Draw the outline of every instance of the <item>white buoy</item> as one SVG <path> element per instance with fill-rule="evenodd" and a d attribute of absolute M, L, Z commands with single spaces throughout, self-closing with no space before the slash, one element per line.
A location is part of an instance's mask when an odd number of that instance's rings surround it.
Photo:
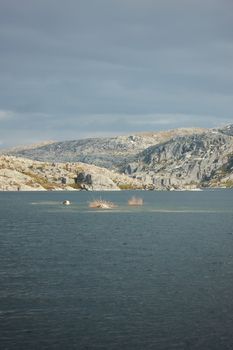
<path fill-rule="evenodd" d="M 63 203 L 63 205 L 70 205 L 72 203 L 68 200 L 64 200 Z"/>

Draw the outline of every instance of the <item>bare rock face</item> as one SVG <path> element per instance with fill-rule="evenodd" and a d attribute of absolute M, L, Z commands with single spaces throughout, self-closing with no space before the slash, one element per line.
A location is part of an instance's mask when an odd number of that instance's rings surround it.
<path fill-rule="evenodd" d="M 218 131 L 210 131 L 205 133 L 175 138 L 166 142 L 148 148 L 135 157 L 134 162 L 129 164 L 125 168 L 125 173 L 135 177 L 140 178 L 144 181 L 150 182 L 155 188 L 180 188 L 194 184 L 197 186 L 208 186 L 223 166 L 229 162 L 229 155 L 233 153 L 233 137 L 224 132 Z"/>
<path fill-rule="evenodd" d="M 112 171 L 91 165 L 79 163 L 51 163 L 34 161 L 27 159 L 9 156 L 0 156 L 0 191 L 23 191 L 68 190 L 117 190 L 121 189 L 122 185 L 132 188 L 142 188 L 142 184 L 139 180 L 132 179 L 125 175 L 121 175 Z"/>
<path fill-rule="evenodd" d="M 222 128 L 216 129 L 216 131 L 218 131 L 229 136 L 233 136 L 233 124 L 229 125 L 228 125 Z"/>
<path fill-rule="evenodd" d="M 0 190 L 2 190 L 9 191 L 7 190 L 16 191 L 21 191 L 19 190 L 28 191 L 34 191 L 39 190 L 41 191 L 46 190 L 38 183 L 32 183 L 31 178 L 30 176 L 24 174 L 19 171 L 12 169 L 3 168 L 1 169 L 0 170 Z"/>
<path fill-rule="evenodd" d="M 81 173 L 78 173 L 76 178 L 75 181 L 76 183 L 88 185 L 88 186 L 92 185 L 92 179 L 91 174 L 83 172 L 79 172 Z"/>
<path fill-rule="evenodd" d="M 78 174 L 78 175 L 75 179 L 76 184 L 79 184 L 82 189 L 98 191 L 105 190 L 117 190 L 121 189 L 113 182 L 113 180 L 108 177 L 101 174 L 92 174 L 84 172 L 82 172 Z"/>
<path fill-rule="evenodd" d="M 15 150 L 9 153 L 29 158 L 20 163 L 15 159 L 13 169 L 19 172 L 25 162 L 31 162 L 29 171 L 24 171 L 24 175 L 33 177 L 34 187 L 39 186 L 49 189 L 63 189 L 68 187 L 79 189 L 93 190 L 112 189 L 179 189 L 205 187 L 233 187 L 233 125 L 229 125 L 223 128 L 213 129 L 181 129 L 152 133 L 147 133 L 109 138 L 99 138 L 51 143 L 38 147 Z M 21 180 L 26 187 L 31 181 Z M 35 162 L 39 160 L 44 162 Z"/>
<path fill-rule="evenodd" d="M 18 149 L 8 150 L 6 154 L 46 162 L 81 162 L 111 169 L 119 170 L 123 164 L 128 163 L 140 152 L 151 146 L 167 141 L 174 137 L 193 134 L 194 132 L 198 133 L 203 132 L 203 129 L 186 128 L 182 129 L 172 130 L 160 132 L 141 133 L 135 135 L 119 136 L 108 138 L 93 138 L 78 140 L 49 143 L 38 147 L 33 146 L 32 148 L 27 147 Z"/>

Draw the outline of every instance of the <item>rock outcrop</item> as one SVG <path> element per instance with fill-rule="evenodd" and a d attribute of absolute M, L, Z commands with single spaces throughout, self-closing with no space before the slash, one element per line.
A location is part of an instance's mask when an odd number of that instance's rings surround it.
<path fill-rule="evenodd" d="M 142 188 L 142 183 L 138 180 L 130 178 L 126 175 L 121 175 L 112 171 L 91 165 L 80 163 L 56 163 L 40 162 L 22 158 L 9 156 L 0 156 L 0 191 L 21 191 L 25 190 L 32 191 L 59 190 L 119 190 L 123 188 Z"/>
<path fill-rule="evenodd" d="M 224 186 L 231 177 L 230 174 L 232 170 L 228 165 L 232 158 L 233 150 L 233 137 L 226 133 L 219 130 L 213 130 L 204 133 L 181 137 L 177 137 L 164 143 L 150 147 L 137 155 L 134 159 L 132 163 L 127 164 L 124 169 L 125 173 L 141 180 L 154 188 L 168 188 L 166 189 L 201 187 L 216 186 Z M 229 170 L 227 175 L 226 169 Z M 223 170 L 225 168 L 225 173 Z"/>
<path fill-rule="evenodd" d="M 147 189 L 195 189 L 201 187 L 233 187 L 233 125 L 229 125 L 223 128 L 213 129 L 180 129 L 155 133 L 149 133 L 111 138 L 101 138 L 51 143 L 38 147 L 9 151 L 9 153 L 33 159 L 30 171 L 22 174 L 14 173 L 13 179 L 24 176 L 24 186 L 28 186 L 29 179 L 25 176 L 32 176 L 31 172 L 35 170 L 35 160 L 43 160 L 44 162 L 37 166 L 36 176 L 46 176 L 52 187 L 60 181 L 59 188 L 65 188 L 69 186 L 89 190 L 142 188 Z M 45 187 L 43 181 L 36 181 L 37 186 Z M 13 171 L 20 172 L 17 166 Z M 44 169 L 38 173 L 38 167 Z M 81 160 L 85 163 L 76 163 Z M 95 166 L 96 164 L 102 167 Z"/>
<path fill-rule="evenodd" d="M 108 169 L 119 169 L 125 161 L 129 162 L 135 155 L 149 147 L 171 139 L 175 137 L 193 134 L 194 132 L 199 133 L 203 132 L 203 129 L 193 128 L 182 128 L 184 129 L 179 129 L 167 131 L 136 134 L 137 135 L 120 136 L 109 138 L 92 138 L 88 139 L 58 142 L 50 143 L 37 147 L 34 144 L 31 149 L 28 145 L 24 150 L 22 147 L 19 149 L 7 150 L 4 154 L 17 156 L 45 162 L 81 162 L 107 168 Z"/>

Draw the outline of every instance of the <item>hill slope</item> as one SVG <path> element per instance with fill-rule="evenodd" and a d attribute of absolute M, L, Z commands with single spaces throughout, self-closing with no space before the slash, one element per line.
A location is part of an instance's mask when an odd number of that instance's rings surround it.
<path fill-rule="evenodd" d="M 121 175 L 109 170 L 91 165 L 80 163 L 71 164 L 40 162 L 22 158 L 10 156 L 0 156 L 0 191 L 10 190 L 14 191 L 19 190 L 40 190 L 108 190 L 133 189 L 142 188 L 142 183 L 138 180 L 130 178 L 126 175 Z"/>
<path fill-rule="evenodd" d="M 49 162 L 69 162 L 72 166 L 81 161 L 85 163 L 98 165 L 127 175 L 132 179 L 142 183 L 144 188 L 157 189 L 176 189 L 206 187 L 233 187 L 233 125 L 218 129 L 180 129 L 163 132 L 153 133 L 148 133 L 110 138 L 100 138 L 72 141 L 57 142 L 38 147 L 8 152 L 18 156 Z"/>
<path fill-rule="evenodd" d="M 193 134 L 194 132 L 199 133 L 203 132 L 203 129 L 178 129 L 176 130 L 152 133 L 147 133 L 125 136 L 120 136 L 109 138 L 94 138 L 79 140 L 56 142 L 37 147 L 16 149 L 8 150 L 5 154 L 27 158 L 40 161 L 53 162 L 82 162 L 112 169 L 120 167 L 125 160 L 125 159 L 129 160 L 143 150 L 151 146 L 171 139 L 175 137 Z"/>
<path fill-rule="evenodd" d="M 202 134 L 196 134 L 188 136 L 178 137 L 161 144 L 150 147 L 137 155 L 134 160 L 125 166 L 124 172 L 158 188 L 164 187 L 169 188 L 181 188 L 192 185 L 193 187 L 206 186 L 228 186 L 233 179 L 232 167 L 233 151 L 233 138 L 230 133 L 226 134 L 222 130 L 206 132 Z"/>

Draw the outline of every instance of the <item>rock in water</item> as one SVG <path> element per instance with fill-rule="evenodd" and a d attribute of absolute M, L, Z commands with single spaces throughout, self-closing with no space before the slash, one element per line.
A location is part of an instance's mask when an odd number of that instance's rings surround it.
<path fill-rule="evenodd" d="M 68 200 L 64 200 L 63 203 L 63 205 L 70 205 L 72 203 Z"/>

